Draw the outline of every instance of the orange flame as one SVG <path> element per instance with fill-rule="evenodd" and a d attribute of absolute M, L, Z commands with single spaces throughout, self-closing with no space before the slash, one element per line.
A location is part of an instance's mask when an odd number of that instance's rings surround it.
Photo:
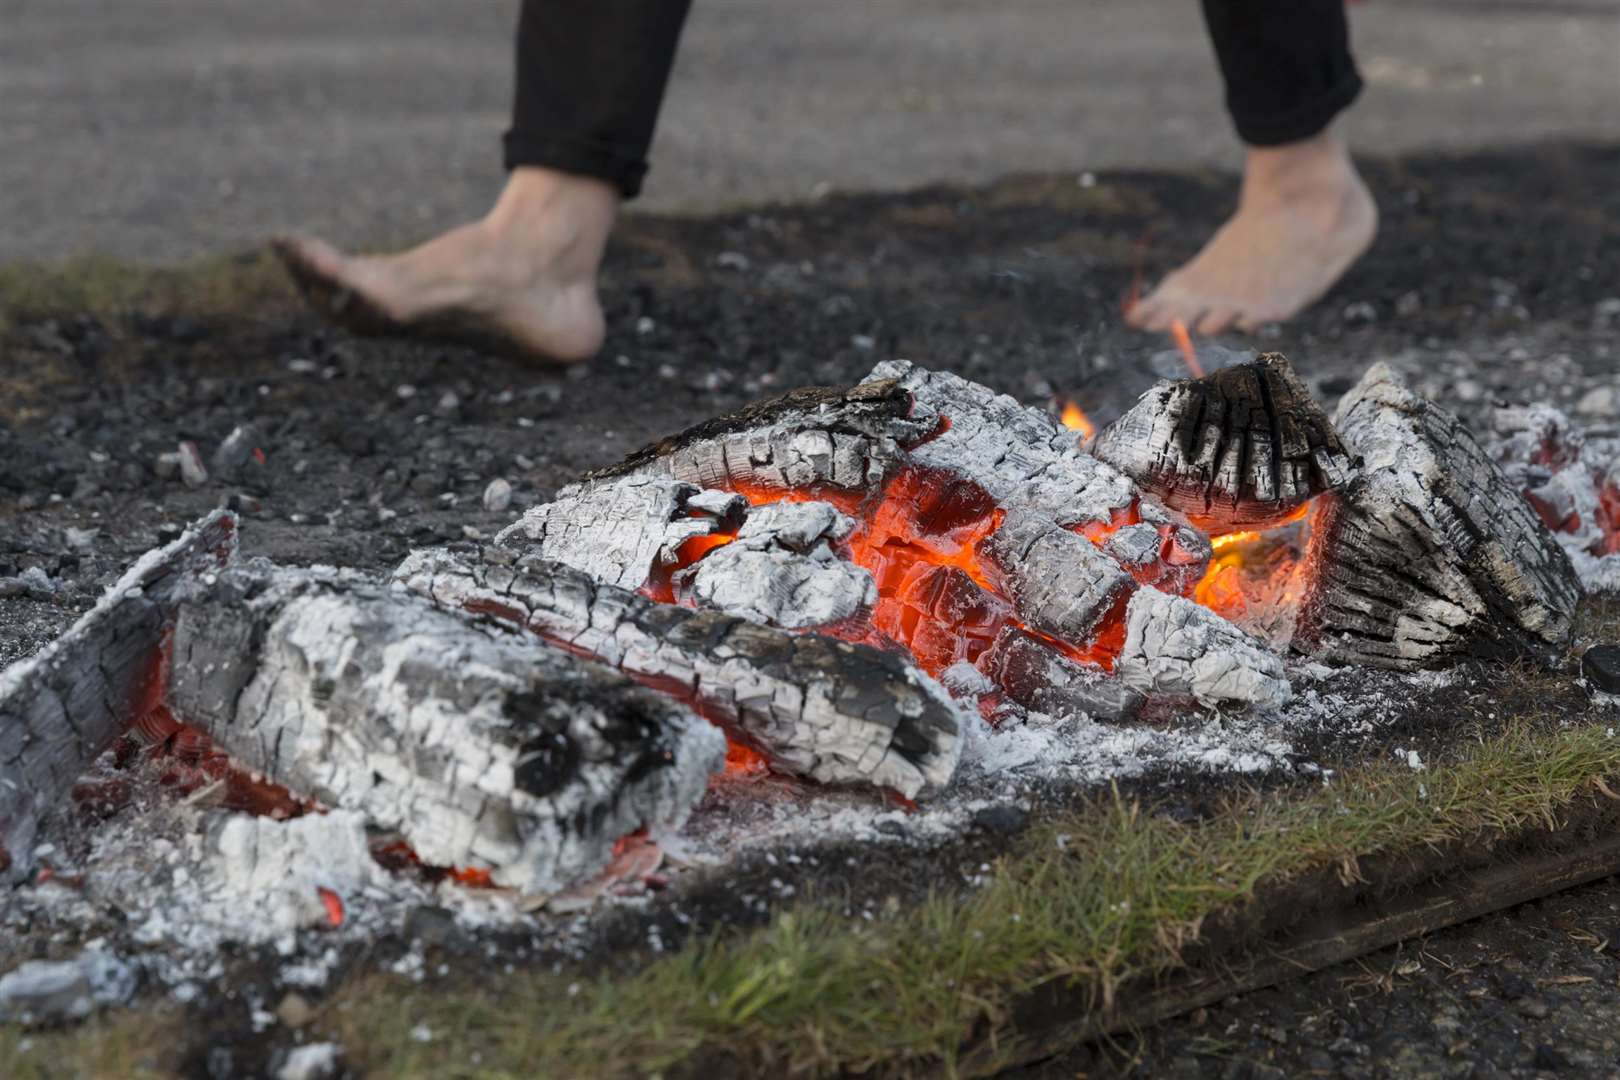
<path fill-rule="evenodd" d="M 1181 319 L 1173 319 L 1171 325 L 1171 335 L 1178 350 L 1194 378 L 1203 378 L 1205 373 L 1197 356 L 1197 352 L 1186 324 Z"/>
<path fill-rule="evenodd" d="M 1095 426 L 1080 407 L 1074 401 L 1067 401 L 1062 408 L 1060 418 L 1061 424 L 1068 429 L 1078 431 L 1084 440 L 1090 440 L 1095 434 Z"/>

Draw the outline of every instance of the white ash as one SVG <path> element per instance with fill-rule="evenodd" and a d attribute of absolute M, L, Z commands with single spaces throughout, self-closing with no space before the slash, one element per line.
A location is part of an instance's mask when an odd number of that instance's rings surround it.
<path fill-rule="evenodd" d="M 1181 597 L 1144 588 L 1133 595 L 1126 610 L 1127 634 L 1124 648 L 1116 664 L 1117 675 L 1128 685 L 1149 694 L 1188 694 L 1203 704 L 1230 702 L 1275 707 L 1286 704 L 1292 693 L 1282 662 L 1260 642 L 1205 608 Z"/>
<path fill-rule="evenodd" d="M 503 478 L 495 478 L 489 482 L 482 495 L 482 503 L 485 510 L 492 512 L 499 512 L 504 511 L 510 507 L 512 500 L 512 485 Z"/>
<path fill-rule="evenodd" d="M 292 939 L 298 931 L 332 924 L 321 890 L 327 890 L 346 906 L 374 892 L 386 892 L 391 883 L 389 874 L 372 857 L 367 838 L 365 816 L 355 811 L 336 810 L 282 821 L 242 814 L 214 815 L 205 838 L 200 884 L 218 923 L 241 921 L 252 927 L 258 940 Z"/>
<path fill-rule="evenodd" d="M 1605 553 L 1602 549 L 1603 534 L 1600 524 L 1599 492 L 1606 487 L 1620 493 L 1620 428 L 1587 430 L 1550 405 L 1497 407 L 1490 416 L 1494 441 L 1489 450 L 1517 486 L 1550 512 L 1559 524 L 1553 536 L 1567 554 L 1585 589 L 1591 593 L 1620 593 L 1620 553 Z"/>
<path fill-rule="evenodd" d="M 316 1042 L 290 1048 L 273 1071 L 274 1080 L 327 1080 L 340 1074 L 341 1051 L 337 1044 L 329 1042 Z"/>
<path fill-rule="evenodd" d="M 137 981 L 136 969 L 120 958 L 100 948 L 85 948 L 71 959 L 57 961 L 35 960 L 25 962 L 9 973 L 0 976 L 0 1022 L 27 1025 L 54 1025 L 84 1019 L 97 1009 L 125 1003 L 133 996 Z"/>
<path fill-rule="evenodd" d="M 498 533 L 495 542 L 522 554 L 532 555 L 573 566 L 604 582 L 635 590 L 645 584 L 656 567 L 676 565 L 681 545 L 692 538 L 708 536 L 738 522 L 747 503 L 740 496 L 723 494 L 702 499 L 700 489 L 685 482 L 646 476 L 629 476 L 566 487 L 555 500 L 527 510 L 517 522 Z"/>
<path fill-rule="evenodd" d="M 734 541 L 716 549 L 674 579 L 677 595 L 701 605 L 772 626 L 798 630 L 850 620 L 873 607 L 878 599 L 877 585 L 870 572 L 848 561 L 833 547 L 847 540 L 857 526 L 855 521 L 824 502 L 783 502 L 752 509 Z"/>

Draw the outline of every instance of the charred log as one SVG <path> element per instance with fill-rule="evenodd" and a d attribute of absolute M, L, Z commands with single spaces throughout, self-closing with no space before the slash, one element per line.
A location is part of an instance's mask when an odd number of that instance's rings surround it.
<path fill-rule="evenodd" d="M 1007 626 L 975 665 L 1007 699 L 1029 710 L 1061 718 L 1081 713 L 1098 720 L 1122 721 L 1130 719 L 1144 703 L 1142 694 L 1123 680 L 1109 676 L 1099 668 L 1082 665 L 1070 659 L 1047 642 L 1017 627 Z"/>
<path fill-rule="evenodd" d="M 1296 648 L 1325 660 L 1407 670 L 1450 663 L 1467 656 L 1522 657 L 1550 663 L 1567 645 L 1581 589 L 1569 560 L 1531 506 L 1455 415 L 1413 393 L 1387 364 L 1377 364 L 1341 402 L 1335 421 L 1347 444 L 1366 461 L 1361 480 L 1314 512 L 1307 561 L 1308 588 L 1295 637 Z"/>
<path fill-rule="evenodd" d="M 35 656 L 0 672 L 0 880 L 14 880 L 26 872 L 39 817 L 67 796 L 75 779 L 140 713 L 161 664 L 161 646 L 182 592 L 200 575 L 216 570 L 233 557 L 236 541 L 236 519 L 230 514 L 216 511 L 172 543 L 145 556 L 109 590 L 102 600 L 67 632 Z"/>
<path fill-rule="evenodd" d="M 915 415 L 911 395 L 894 380 L 872 380 L 852 388 L 810 387 L 748 406 L 738 412 L 710 420 L 639 450 L 618 465 L 586 475 L 586 483 L 635 475 L 665 476 L 710 488 L 756 485 L 775 490 L 804 490 L 823 486 L 845 490 L 867 490 L 880 485 L 889 464 L 901 455 L 902 449 L 932 434 L 937 418 L 928 414 Z"/>
<path fill-rule="evenodd" d="M 531 893 L 554 891 L 605 866 L 619 837 L 644 826 L 681 824 L 723 762 L 724 741 L 719 732 L 673 699 L 636 684 L 616 671 L 546 645 L 524 634 L 449 614 L 419 598 L 352 575 L 249 565 L 220 574 L 214 585 L 180 605 L 167 688 L 167 704 L 183 720 L 205 731 L 239 763 L 332 807 L 360 812 L 371 826 L 397 832 L 430 865 L 488 870 L 493 882 Z"/>
<path fill-rule="evenodd" d="M 1143 488 L 1205 530 L 1217 533 L 1264 528 L 1281 522 L 1318 494 L 1343 487 L 1354 473 L 1353 460 L 1326 416 L 1283 356 L 1272 352 L 1245 364 L 1224 368 L 1202 378 L 1162 383 L 1147 392 L 1132 409 L 1098 434 L 1091 452 L 1133 478 Z"/>
<path fill-rule="evenodd" d="M 1135 586 L 1132 578 L 1120 565 L 1087 539 L 1031 512 L 1015 512 L 1007 516 L 1000 527 L 983 546 L 984 553 L 1003 574 L 1019 620 L 1032 629 L 1069 643 L 1089 642 L 1098 624 Z"/>
<path fill-rule="evenodd" d="M 832 784 L 874 785 L 912 797 L 941 790 L 953 776 L 960 752 L 960 713 L 940 686 L 895 654 L 818 635 L 796 635 L 717 612 L 660 604 L 621 588 L 603 584 L 572 568 L 496 548 L 465 558 L 444 550 L 413 553 L 396 572 L 396 580 L 450 609 L 499 617 L 689 700 L 704 714 L 768 756 L 777 770 Z"/>

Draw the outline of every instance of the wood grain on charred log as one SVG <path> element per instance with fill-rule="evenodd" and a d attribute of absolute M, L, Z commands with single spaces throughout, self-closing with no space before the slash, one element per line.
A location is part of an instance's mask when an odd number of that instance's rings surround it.
<path fill-rule="evenodd" d="M 563 565 L 488 548 L 465 556 L 443 550 L 414 552 L 395 573 L 397 581 L 453 610 L 480 612 L 502 618 L 694 702 L 703 713 L 770 757 L 775 769 L 827 783 L 877 786 L 912 797 L 940 791 L 953 777 L 960 753 L 961 713 L 938 684 L 896 654 L 813 634 L 797 635 L 720 613 L 658 603 Z"/>
<path fill-rule="evenodd" d="M 1247 363 L 1224 368 L 1202 378 L 1160 383 L 1097 436 L 1091 451 L 1134 479 L 1141 487 L 1206 530 L 1217 533 L 1264 528 L 1284 520 L 1315 495 L 1344 486 L 1354 473 L 1352 459 L 1327 417 L 1283 356 L 1272 352 Z"/>
<path fill-rule="evenodd" d="M 893 380 L 876 380 L 850 388 L 809 387 L 748 406 L 738 412 L 707 421 L 639 450 L 617 465 L 585 475 L 586 483 L 634 475 L 665 476 L 710 488 L 750 485 L 782 490 L 807 489 L 823 486 L 845 490 L 867 490 L 877 487 L 903 448 L 933 433 L 937 418 L 927 413 L 915 415 L 910 392 Z"/>
<path fill-rule="evenodd" d="M 213 587 L 181 604 L 167 689 L 168 704 L 181 719 L 205 731 L 237 761 L 329 806 L 359 811 L 373 827 L 396 831 L 432 866 L 488 869 L 494 882 L 530 893 L 552 892 L 605 866 L 617 839 L 644 826 L 678 826 L 705 791 L 709 776 L 724 764 L 722 734 L 682 704 L 607 667 L 554 648 L 526 634 L 446 612 L 421 598 L 353 575 L 250 565 L 221 574 Z"/>
<path fill-rule="evenodd" d="M 222 511 L 211 514 L 175 541 L 142 557 L 107 593 L 95 607 L 37 655 L 0 672 L 0 880 L 16 880 L 29 870 L 34 836 L 41 815 L 65 798 L 79 775 L 150 703 L 143 700 L 161 665 L 161 645 L 181 593 L 200 575 L 223 566 L 234 555 L 237 519 Z"/>
<path fill-rule="evenodd" d="M 1407 670 L 1450 663 L 1467 656 L 1520 657 L 1552 662 L 1567 644 L 1581 589 L 1568 558 L 1529 504 L 1456 416 L 1412 392 L 1390 366 L 1378 363 L 1342 401 L 1335 420 L 1343 439 L 1365 462 L 1361 479 L 1314 512 L 1307 556 L 1308 586 L 1294 640 L 1297 648 L 1325 660 Z"/>

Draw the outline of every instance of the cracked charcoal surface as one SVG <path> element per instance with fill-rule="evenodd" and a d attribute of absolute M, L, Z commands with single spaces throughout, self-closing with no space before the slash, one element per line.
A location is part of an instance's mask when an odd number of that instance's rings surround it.
<path fill-rule="evenodd" d="M 703 712 L 767 753 L 775 768 L 825 783 L 867 785 L 892 789 L 910 797 L 936 793 L 950 782 L 960 757 L 962 714 L 939 685 L 897 655 L 813 634 L 798 636 L 720 613 L 659 604 L 624 589 L 602 584 L 570 567 L 493 551 L 467 558 L 441 550 L 414 553 L 396 570 L 396 580 L 451 609 L 488 611 L 638 677 L 689 694 Z"/>
<path fill-rule="evenodd" d="M 822 485 L 845 490 L 868 490 L 879 486 L 903 447 L 928 435 L 935 425 L 932 415 L 913 416 L 910 394 L 891 380 L 870 380 L 852 388 L 806 387 L 702 423 L 639 450 L 618 465 L 588 474 L 588 481 L 640 474 L 669 476 L 708 488 L 748 484 L 780 490 L 804 489 Z"/>
<path fill-rule="evenodd" d="M 1135 586 L 1132 578 L 1120 565 L 1087 539 L 1031 511 L 1010 512 L 996 533 L 983 546 L 982 551 L 1003 573 L 1019 619 L 1033 629 L 1070 643 L 1088 642 L 1101 619 Z"/>
<path fill-rule="evenodd" d="M 708 499 L 697 499 L 701 491 L 689 483 L 653 477 L 632 476 L 574 486 L 562 491 L 555 500 L 530 509 L 515 523 L 497 534 L 497 542 L 519 551 L 570 565 L 606 582 L 635 590 L 645 584 L 655 567 L 676 564 L 681 545 L 688 540 L 709 535 L 739 520 L 746 504 L 739 496 L 710 493 Z"/>
<path fill-rule="evenodd" d="M 1044 512 L 1060 525 L 1111 524 L 1129 509 L 1138 491 L 1125 475 L 1081 450 L 1075 433 L 1056 424 L 1045 412 L 1022 405 L 1011 397 L 949 372 L 931 371 L 902 360 L 880 362 L 867 376 L 868 380 L 896 380 L 915 397 L 917 414 L 949 417 L 949 427 L 909 451 L 910 460 L 921 466 L 946 470 L 978 483 L 998 504 L 1009 509 L 1024 506 Z"/>
<path fill-rule="evenodd" d="M 1061 718 L 1082 714 L 1096 720 L 1123 721 L 1132 718 L 1143 704 L 1144 695 L 1121 678 L 1110 678 L 1096 668 L 1083 666 L 1069 659 L 1047 643 L 1014 626 L 1006 626 L 976 664 L 979 670 L 1014 703 L 1036 712 Z"/>
<path fill-rule="evenodd" d="M 675 578 L 676 594 L 705 607 L 784 629 L 802 629 L 839 623 L 869 611 L 878 600 L 878 589 L 871 572 L 848 561 L 832 546 L 848 539 L 857 524 L 827 502 L 781 502 L 752 509 L 734 541 L 716 549 Z"/>
<path fill-rule="evenodd" d="M 1237 703 L 1277 708 L 1288 702 L 1293 694 L 1282 661 L 1256 640 L 1207 609 L 1187 599 L 1144 588 L 1133 595 L 1126 608 L 1127 632 L 1124 649 L 1115 666 L 1125 684 L 1147 693 L 1190 695 L 1202 704 Z"/>
<path fill-rule="evenodd" d="M 259 563 L 230 571 L 181 607 L 170 668 L 169 703 L 180 718 L 203 729 L 239 762 L 330 806 L 360 811 L 372 826 L 397 831 L 429 866 L 490 869 L 493 881 L 532 893 L 553 891 L 602 867 L 619 837 L 646 825 L 680 825 L 722 762 L 725 741 L 714 728 L 665 695 L 637 685 L 608 667 L 578 658 L 517 632 L 447 613 L 420 599 L 350 573 L 283 570 Z"/>
<path fill-rule="evenodd" d="M 1098 434 L 1091 452 L 1133 478 L 1142 488 L 1212 532 L 1263 528 L 1278 522 L 1322 492 L 1342 488 L 1354 476 L 1354 462 L 1321 408 L 1281 354 L 1269 353 L 1243 364 L 1226 367 L 1201 378 L 1162 383 L 1144 394 L 1135 406 Z"/>
<path fill-rule="evenodd" d="M 1374 365 L 1339 405 L 1335 422 L 1347 445 L 1364 460 L 1363 475 L 1348 490 L 1327 499 L 1315 515 L 1307 560 L 1311 577 L 1295 637 L 1295 646 L 1323 660 L 1409 670 L 1454 662 L 1466 656 L 1551 660 L 1568 641 L 1581 587 L 1568 557 L 1512 483 L 1454 414 L 1413 392 L 1390 366 Z"/>
<path fill-rule="evenodd" d="M 135 704 L 154 666 L 166 626 L 174 616 L 177 586 L 188 583 L 191 575 L 220 565 L 235 550 L 235 517 L 217 511 L 172 543 L 141 558 L 74 626 L 36 655 L 0 671 L 0 882 L 20 880 L 31 868 L 32 841 L 40 816 L 66 797 L 74 781 L 132 720 Z"/>

